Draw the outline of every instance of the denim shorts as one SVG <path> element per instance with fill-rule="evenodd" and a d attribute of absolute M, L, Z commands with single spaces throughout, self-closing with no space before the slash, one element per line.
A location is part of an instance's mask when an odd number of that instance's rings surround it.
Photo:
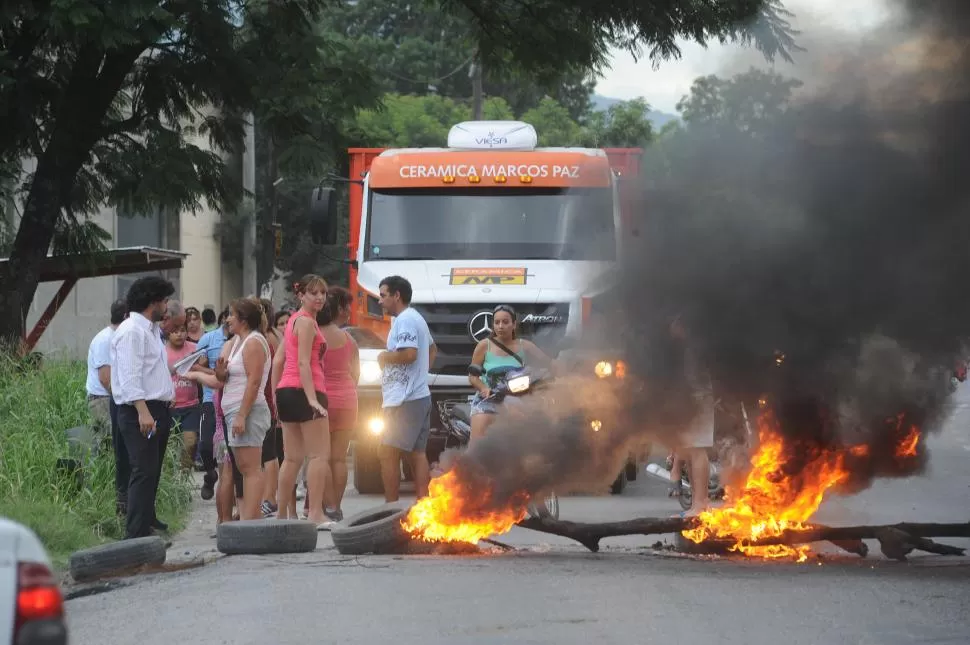
<path fill-rule="evenodd" d="M 474 416 L 484 414 L 497 414 L 499 410 L 498 405 L 493 401 L 484 399 L 480 393 L 476 393 L 473 397 L 470 402 L 471 415 Z"/>
<path fill-rule="evenodd" d="M 235 413 L 225 414 L 225 430 L 229 445 L 233 448 L 242 447 L 254 447 L 262 449 L 263 442 L 272 424 L 272 418 L 269 408 L 263 404 L 259 406 L 253 406 L 245 421 L 245 432 L 241 435 L 235 435 L 232 431 L 232 425 L 235 418 Z"/>

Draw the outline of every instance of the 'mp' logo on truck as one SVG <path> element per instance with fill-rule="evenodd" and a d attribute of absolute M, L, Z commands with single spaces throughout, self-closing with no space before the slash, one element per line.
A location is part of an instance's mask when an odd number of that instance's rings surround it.
<path fill-rule="evenodd" d="M 487 267 L 483 268 L 451 268 L 449 285 L 525 285 L 527 278 L 527 269 L 511 267 Z"/>

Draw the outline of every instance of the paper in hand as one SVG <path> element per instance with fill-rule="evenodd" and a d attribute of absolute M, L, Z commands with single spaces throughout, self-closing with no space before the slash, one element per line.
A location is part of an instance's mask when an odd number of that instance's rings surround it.
<path fill-rule="evenodd" d="M 185 376 L 191 369 L 191 368 L 201 357 L 206 355 L 206 349 L 198 350 L 177 361 L 173 366 L 174 370 L 178 375 Z"/>

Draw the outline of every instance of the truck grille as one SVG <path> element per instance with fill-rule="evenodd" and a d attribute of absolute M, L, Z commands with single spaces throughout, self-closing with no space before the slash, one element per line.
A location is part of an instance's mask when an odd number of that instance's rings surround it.
<path fill-rule="evenodd" d="M 468 303 L 416 304 L 412 307 L 425 318 L 438 348 L 436 360 L 432 368 L 432 373 L 448 375 L 466 375 L 476 343 L 470 333 L 469 326 L 472 318 L 481 312 L 492 312 L 496 303 Z M 558 353 L 558 345 L 564 336 L 569 315 L 569 303 L 537 304 L 510 303 L 517 313 L 519 322 L 518 331 L 521 337 L 529 339 L 546 352 L 553 356 Z M 545 321 L 528 321 L 530 315 L 548 317 Z"/>

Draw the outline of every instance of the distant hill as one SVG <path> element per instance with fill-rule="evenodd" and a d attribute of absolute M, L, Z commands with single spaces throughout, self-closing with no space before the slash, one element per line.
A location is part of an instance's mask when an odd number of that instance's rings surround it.
<path fill-rule="evenodd" d="M 680 120 L 678 116 L 656 110 L 652 110 L 647 114 L 656 131 L 662 128 L 667 122 Z M 612 98 L 596 94 L 593 94 L 591 98 L 594 111 L 604 111 L 614 104 L 621 103 L 621 99 Z"/>

